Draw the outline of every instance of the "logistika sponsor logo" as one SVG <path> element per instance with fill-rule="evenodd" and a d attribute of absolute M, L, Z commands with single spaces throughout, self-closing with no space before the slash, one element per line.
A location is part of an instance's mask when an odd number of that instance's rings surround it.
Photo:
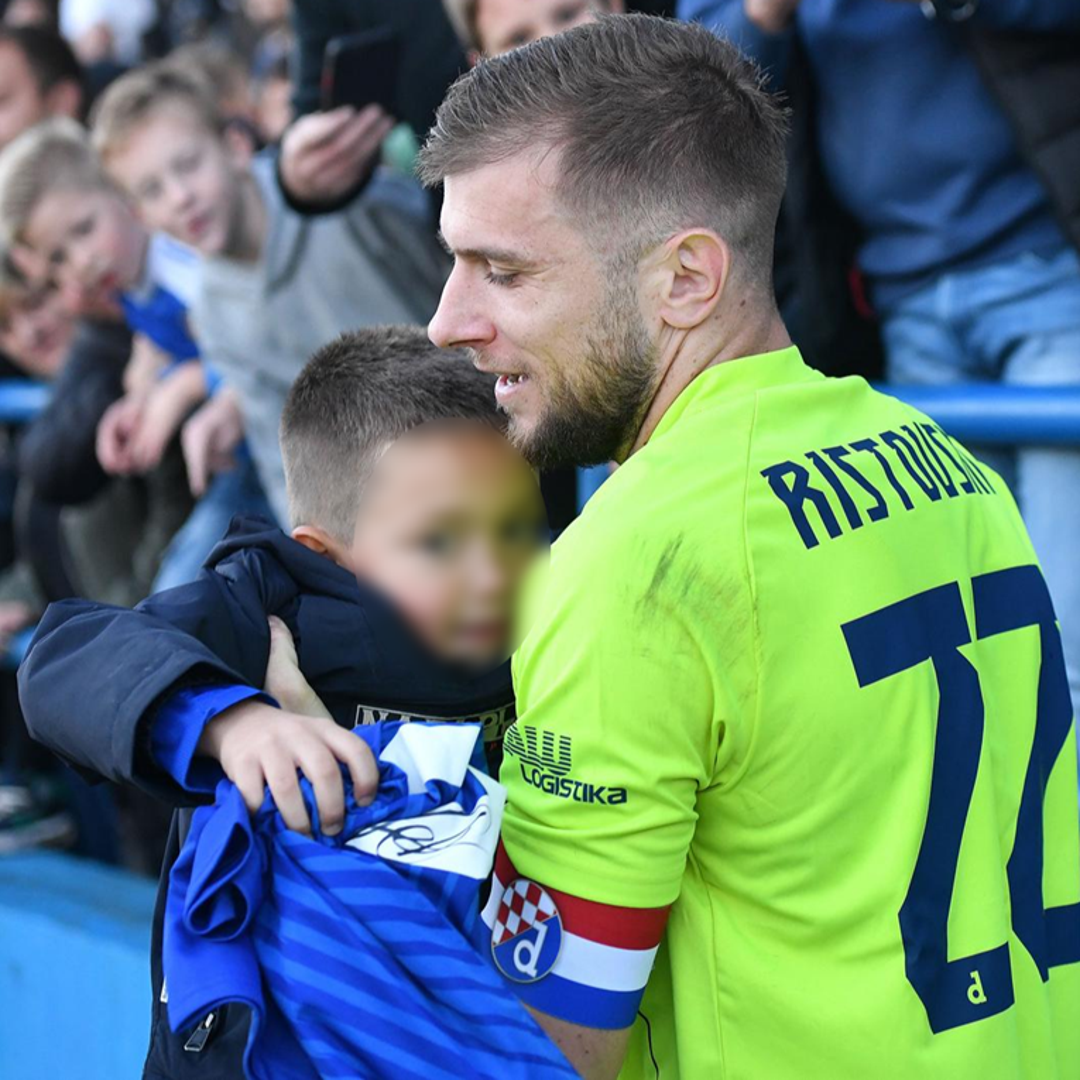
<path fill-rule="evenodd" d="M 614 805 L 627 803 L 627 788 L 586 782 L 572 777 L 572 742 L 570 736 L 562 735 L 518 723 L 512 725 L 506 733 L 504 747 L 505 754 L 517 758 L 524 782 L 546 794 L 580 803 Z"/>

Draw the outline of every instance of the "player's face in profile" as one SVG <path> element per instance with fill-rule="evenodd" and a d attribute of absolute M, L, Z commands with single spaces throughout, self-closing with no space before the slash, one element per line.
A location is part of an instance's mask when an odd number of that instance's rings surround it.
<path fill-rule="evenodd" d="M 618 259 L 618 238 L 611 238 L 609 250 L 599 250 L 558 202 L 554 192 L 558 154 L 528 153 L 446 179 L 441 231 L 456 263 L 428 332 L 435 344 L 469 348 L 479 369 L 498 375 L 497 401 L 510 418 L 510 437 L 531 462 L 545 468 L 569 464 L 595 464 L 619 457 L 631 446 L 657 384 L 657 348 L 640 308 L 638 264 Z"/>
<path fill-rule="evenodd" d="M 624 8 L 621 0 L 606 3 L 601 0 L 477 0 L 475 20 L 476 34 L 485 56 L 496 56 L 544 37 L 550 36 L 594 20 L 599 13 L 605 11 L 621 12 Z"/>
<path fill-rule="evenodd" d="M 420 639 L 441 659 L 473 665 L 499 663 L 510 654 L 516 602 L 523 576 L 545 544 L 547 523 L 536 477 L 522 457 L 499 433 L 481 424 L 455 422 L 425 427 L 396 442 L 385 454 L 369 480 L 350 553 L 350 568 L 359 578 L 381 591 L 398 609 Z"/>

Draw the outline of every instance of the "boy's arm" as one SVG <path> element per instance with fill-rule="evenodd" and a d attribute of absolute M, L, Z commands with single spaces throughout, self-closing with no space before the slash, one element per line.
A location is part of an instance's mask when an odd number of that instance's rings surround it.
<path fill-rule="evenodd" d="M 229 576 L 208 570 L 197 582 L 153 597 L 134 611 L 74 600 L 54 605 L 47 612 L 19 674 L 20 696 L 30 733 L 76 767 L 116 781 L 134 783 L 155 796 L 178 804 L 192 801 L 192 794 L 209 793 L 223 773 L 236 784 L 252 812 L 262 804 L 267 787 L 288 827 L 306 833 L 311 827 L 298 784 L 298 772 L 312 783 L 322 832 L 330 836 L 341 830 L 345 805 L 341 766 L 348 770 L 358 802 L 371 798 L 377 786 L 378 769 L 366 744 L 328 717 L 303 716 L 278 710 L 255 687 L 262 683 L 269 653 L 269 628 L 263 612 L 273 598 L 257 595 L 251 574 L 238 573 L 235 561 Z M 235 594 L 246 589 L 247 595 L 241 603 Z"/>
<path fill-rule="evenodd" d="M 159 796 L 181 801 L 184 791 L 151 759 L 149 726 L 162 703 L 184 688 L 260 687 L 270 649 L 263 599 L 251 574 L 207 571 L 191 584 L 157 595 L 133 610 L 75 600 L 52 605 L 45 614 L 19 675 L 20 696 L 28 727 L 35 738 L 78 767 L 116 781 L 134 783 Z"/>

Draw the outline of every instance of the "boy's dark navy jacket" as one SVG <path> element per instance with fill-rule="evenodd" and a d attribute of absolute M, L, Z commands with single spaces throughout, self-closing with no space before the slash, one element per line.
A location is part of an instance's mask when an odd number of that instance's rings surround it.
<path fill-rule="evenodd" d="M 279 615 L 294 635 L 301 669 L 340 725 L 350 727 L 373 719 L 411 717 L 482 720 L 489 746 L 496 746 L 514 714 L 508 664 L 480 677 L 439 662 L 422 648 L 387 601 L 328 559 L 315 554 L 260 519 L 237 519 L 195 583 L 153 596 L 132 610 L 74 600 L 52 605 L 46 613 L 19 674 L 20 696 L 30 733 L 81 771 L 138 786 L 179 806 L 197 801 L 153 762 L 149 750 L 149 729 L 160 706 L 178 691 L 189 688 L 263 684 L 269 652 L 268 614 Z M 206 1030 L 172 1035 L 162 1005 L 161 937 L 165 881 L 188 828 L 190 809 L 174 815 L 155 915 L 151 962 L 154 999 L 151 1045 L 144 1075 L 151 1080 L 177 1080 L 188 1076 L 214 1080 L 239 1077 L 248 1017 L 223 1008 Z"/>

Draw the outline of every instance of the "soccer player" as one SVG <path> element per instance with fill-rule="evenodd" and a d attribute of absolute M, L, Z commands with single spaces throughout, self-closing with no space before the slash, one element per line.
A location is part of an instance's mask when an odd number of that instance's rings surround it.
<path fill-rule="evenodd" d="M 445 184 L 442 232 L 456 264 L 429 332 L 437 344 L 467 347 L 490 373 L 518 444 L 539 466 L 619 460 L 621 467 L 554 547 L 548 581 L 533 599 L 526 638 L 514 661 L 519 718 L 508 734 L 502 776 L 510 797 L 487 922 L 494 962 L 583 1075 L 731 1080 L 952 1080 L 977 1077 L 1071 1080 L 1080 1074 L 1080 875 L 1075 738 L 1056 620 L 1033 550 L 1007 488 L 928 418 L 854 379 L 829 380 L 805 366 L 775 310 L 771 280 L 772 232 L 785 182 L 784 115 L 734 49 L 700 27 L 619 16 L 548 38 L 477 66 L 449 92 L 421 161 L 427 182 Z"/>

